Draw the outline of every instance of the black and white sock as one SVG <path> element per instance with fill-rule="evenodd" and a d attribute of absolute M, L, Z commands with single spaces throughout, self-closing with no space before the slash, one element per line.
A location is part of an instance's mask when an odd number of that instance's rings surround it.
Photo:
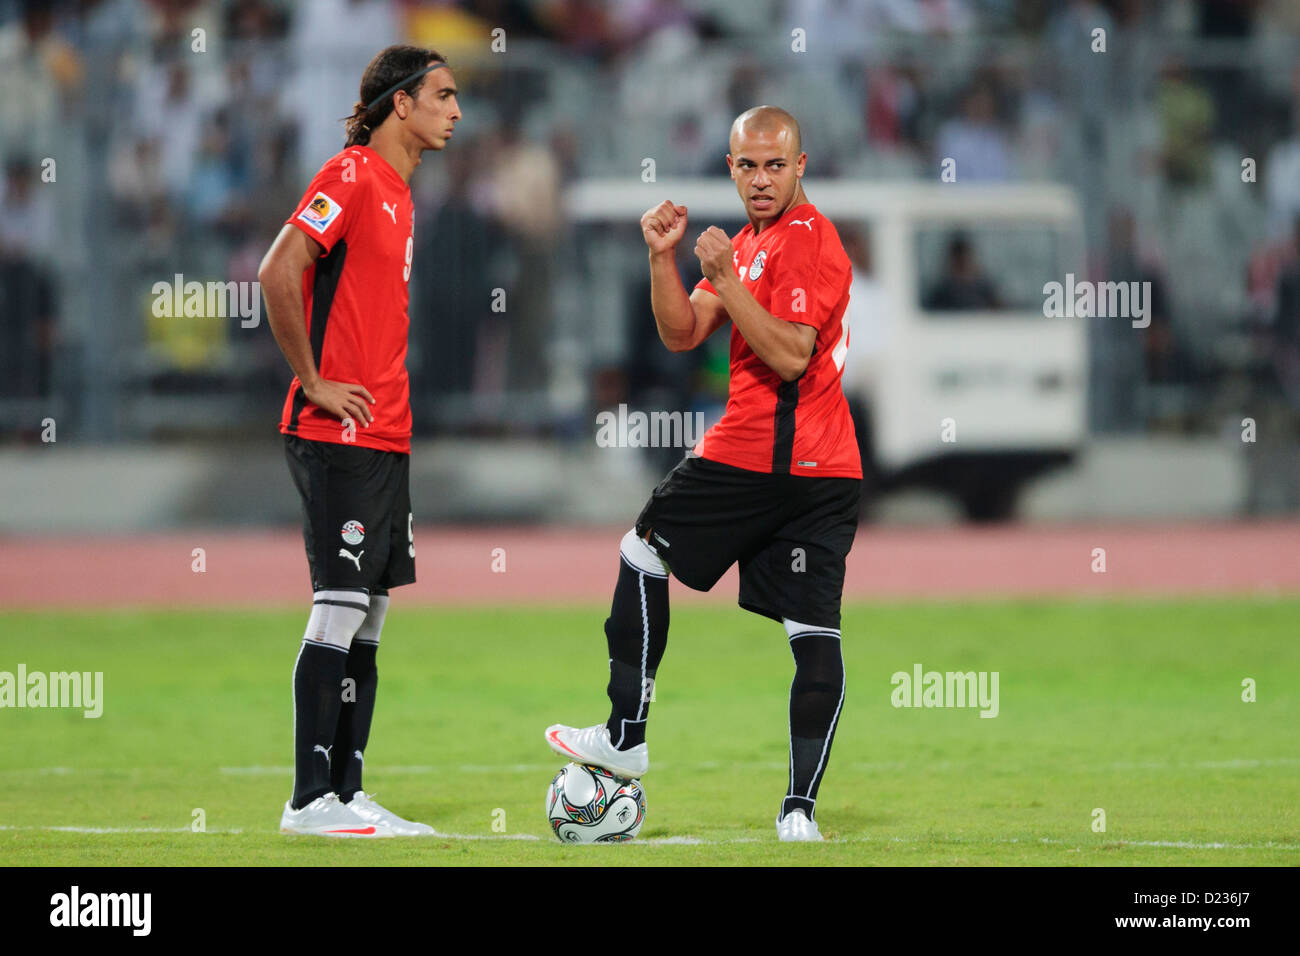
<path fill-rule="evenodd" d="M 796 665 L 790 696 L 790 766 L 789 787 L 781 809 L 781 817 L 795 809 L 803 809 L 810 820 L 814 819 L 815 800 L 828 760 L 844 696 L 845 680 L 839 629 L 819 628 L 787 620 L 785 623 Z"/>
<path fill-rule="evenodd" d="M 669 622 L 669 605 L 667 571 L 657 554 L 631 530 L 621 542 L 619 575 L 605 628 L 610 664 L 610 679 L 606 690 L 612 705 L 607 725 L 613 745 L 618 749 L 627 749 L 643 743 L 654 679 L 665 649 Z"/>
<path fill-rule="evenodd" d="M 343 802 L 349 802 L 357 791 L 363 790 L 362 778 L 365 748 L 367 744 L 374 710 L 378 680 L 376 658 L 381 633 L 389 602 L 387 591 L 371 592 L 369 610 L 364 622 L 354 637 L 348 654 L 345 679 L 354 682 L 346 686 L 335 735 L 331 773 L 332 786 Z"/>
<path fill-rule="evenodd" d="M 334 740 L 341 708 L 349 645 L 366 616 L 370 597 L 363 591 L 315 591 L 312 610 L 293 674 L 295 778 L 291 807 L 298 810 L 332 790 L 331 773 Z"/>

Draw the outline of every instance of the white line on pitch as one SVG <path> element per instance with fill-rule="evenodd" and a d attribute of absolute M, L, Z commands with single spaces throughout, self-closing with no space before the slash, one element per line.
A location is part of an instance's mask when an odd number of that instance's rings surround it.
<path fill-rule="evenodd" d="M 1023 844 L 1073 845 L 1082 850 L 1086 845 L 1079 842 L 1050 838 L 967 839 L 956 837 L 874 837 L 853 836 L 833 838 L 828 843 L 873 843 L 926 844 L 969 846 Z M 1109 845 L 1198 850 L 1300 850 L 1300 845 L 1271 842 L 1260 844 L 1242 844 L 1218 842 L 1115 840 Z M 72 826 L 34 826 L 0 825 L 0 831 L 48 831 L 99 835 L 128 834 L 191 833 L 191 828 Z M 678 845 L 719 846 L 771 842 L 763 839 L 749 837 L 715 840 L 684 835 L 638 839 L 620 845 Z M 544 839 L 533 834 L 465 834 L 440 832 L 428 838 L 474 841 L 540 841 Z M 259 835 L 259 831 L 236 828 L 211 828 L 199 834 L 242 834 Z"/>
<path fill-rule="evenodd" d="M 1300 758 L 1267 758 L 1257 759 L 1204 760 L 1185 763 L 1121 761 L 1097 767 L 1085 768 L 1080 772 L 1092 772 L 1141 769 L 1160 770 L 1214 769 L 1235 770 L 1300 766 Z M 376 774 L 401 775 L 427 775 L 461 773 L 504 774 L 536 773 L 556 769 L 558 763 L 513 763 L 509 764 L 412 765 L 370 766 L 366 771 Z M 36 775 L 57 776 L 162 772 L 174 772 L 174 768 L 162 767 L 128 768 L 81 768 L 59 766 L 38 768 L 0 770 L 0 776 L 27 776 Z M 940 770 L 979 765 L 979 761 L 891 762 L 847 762 L 838 765 L 843 770 L 874 772 L 908 770 Z M 656 770 L 684 770 L 688 771 L 787 770 L 788 761 L 746 761 L 734 762 L 706 761 L 685 764 L 656 763 Z M 293 766 L 254 765 L 241 767 L 225 766 L 217 768 L 220 774 L 243 776 L 282 776 L 294 774 Z"/>

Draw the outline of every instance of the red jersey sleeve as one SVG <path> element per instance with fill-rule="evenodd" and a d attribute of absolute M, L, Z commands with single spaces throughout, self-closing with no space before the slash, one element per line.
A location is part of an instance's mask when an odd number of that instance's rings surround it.
<path fill-rule="evenodd" d="M 821 294 L 822 268 L 821 250 L 823 231 L 800 223 L 792 223 L 782 239 L 780 248 L 774 252 L 768 267 L 771 271 L 770 313 L 784 320 L 808 325 L 820 331 L 831 315 L 825 296 Z"/>
<path fill-rule="evenodd" d="M 704 277 L 694 287 L 695 290 L 704 290 L 716 296 L 719 294 L 708 279 Z"/>
<path fill-rule="evenodd" d="M 345 153 L 334 157 L 322 167 L 310 184 L 293 213 L 285 222 L 297 227 L 323 247 L 324 254 L 328 254 L 337 241 L 346 233 L 353 211 L 359 206 L 361 187 L 357 159 Z"/>

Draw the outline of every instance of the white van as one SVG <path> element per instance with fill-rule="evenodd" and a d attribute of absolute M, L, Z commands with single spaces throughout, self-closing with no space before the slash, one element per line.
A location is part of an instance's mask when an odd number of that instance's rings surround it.
<path fill-rule="evenodd" d="M 1020 489 L 1031 477 L 1071 461 L 1082 444 L 1086 425 L 1087 357 L 1085 320 L 1044 317 L 1044 284 L 1085 273 L 1081 216 L 1072 191 L 1059 185 L 981 185 L 804 180 L 809 201 L 834 222 L 855 266 L 847 318 L 850 332 L 843 387 L 854 408 L 869 495 L 912 485 L 954 494 L 971 520 L 994 520 L 1012 516 Z M 682 179 L 649 184 L 630 178 L 579 182 L 567 194 L 568 214 L 575 223 L 625 224 L 634 230 L 643 211 L 668 198 L 689 208 L 688 241 L 710 225 L 744 221 L 735 185 L 727 179 Z"/>

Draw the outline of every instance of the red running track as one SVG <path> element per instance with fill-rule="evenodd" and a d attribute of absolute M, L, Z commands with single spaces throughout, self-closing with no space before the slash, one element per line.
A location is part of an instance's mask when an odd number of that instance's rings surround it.
<path fill-rule="evenodd" d="M 1256 594 L 1300 593 L 1300 521 L 1262 523 L 1208 523 L 1192 525 L 1002 526 L 997 527 L 863 528 L 848 560 L 845 599 L 938 599 L 1025 596 Z M 296 529 L 265 532 L 193 531 L 130 537 L 0 537 L 0 607 L 225 606 L 302 606 L 310 588 L 301 539 Z M 618 545 L 626 527 L 572 529 L 422 527 L 416 531 L 418 583 L 399 592 L 401 600 L 421 603 L 608 602 L 615 581 Z M 735 602 L 737 584 L 735 568 L 706 596 L 674 583 L 675 599 Z M 1092 571 L 1095 548 L 1105 548 L 1105 573 Z M 205 571 L 192 571 L 195 548 L 204 548 Z"/>

